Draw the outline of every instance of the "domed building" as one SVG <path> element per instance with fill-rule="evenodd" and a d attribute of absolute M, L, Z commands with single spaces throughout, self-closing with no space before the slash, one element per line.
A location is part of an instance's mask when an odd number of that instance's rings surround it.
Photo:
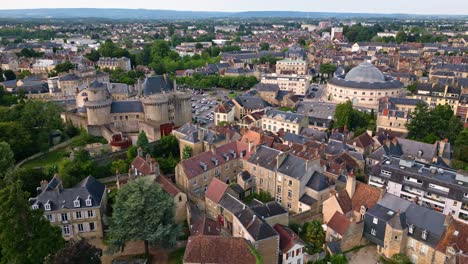
<path fill-rule="evenodd" d="M 352 101 L 353 105 L 358 107 L 378 109 L 379 99 L 383 97 L 398 97 L 402 93 L 403 83 L 397 80 L 383 74 L 382 72 L 369 62 L 364 62 L 350 70 L 347 75 L 341 74 L 335 74 L 335 77 L 328 82 L 324 96 L 330 101 L 336 103 L 341 103 L 349 100 Z"/>

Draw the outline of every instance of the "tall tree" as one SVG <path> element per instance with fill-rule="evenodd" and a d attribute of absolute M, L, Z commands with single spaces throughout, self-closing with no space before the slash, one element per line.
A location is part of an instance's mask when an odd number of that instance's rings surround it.
<path fill-rule="evenodd" d="M 163 191 L 160 186 L 141 178 L 126 183 L 118 192 L 113 209 L 113 215 L 109 222 L 109 245 L 111 251 L 123 250 L 126 242 L 129 241 L 143 240 L 145 245 L 145 253 L 149 254 L 149 245 L 171 246 L 175 244 L 177 238 L 180 231 L 180 226 L 174 224 L 174 205 L 172 197 Z"/>
<path fill-rule="evenodd" d="M 184 157 L 182 157 L 184 160 L 189 158 L 193 156 L 192 155 L 193 150 L 190 146 L 186 145 L 185 147 L 184 145 L 182 156 Z"/>
<path fill-rule="evenodd" d="M 57 227 L 53 227 L 45 218 L 42 210 L 32 210 L 27 199 L 27 194 L 22 190 L 21 181 L 8 182 L 4 181 L 5 186 L 0 189 L 0 242 L 2 253 L 2 258 L 0 263 L 16 263 L 29 264 L 42 263 L 47 256 L 54 253 L 63 247 L 64 241 L 61 235 L 61 230 Z"/>
<path fill-rule="evenodd" d="M 11 149 L 9 144 L 5 142 L 0 142 L 0 176 L 4 176 L 4 175 L 14 164 L 14 155 Z"/>
<path fill-rule="evenodd" d="M 141 131 L 138 136 L 137 141 L 137 147 L 142 149 L 145 153 L 148 153 L 149 149 L 149 141 L 145 132 L 143 131 Z"/>
<path fill-rule="evenodd" d="M 346 101 L 348 102 L 338 104 L 335 111 L 334 118 L 335 123 L 334 124 L 335 127 L 340 128 L 346 127 L 350 130 L 351 121 L 351 117 L 353 110 L 351 101 Z"/>
<path fill-rule="evenodd" d="M 11 70 L 7 70 L 3 72 L 4 75 L 6 80 L 8 81 L 11 80 L 15 80 L 16 78 L 16 74 Z"/>
<path fill-rule="evenodd" d="M 408 131 L 408 138 L 423 141 L 427 143 L 433 143 L 437 140 L 445 139 L 446 138 L 453 143 L 458 135 L 463 130 L 463 126 L 459 117 L 454 116 L 454 113 L 449 105 L 437 105 L 434 109 L 430 110 L 426 104 L 419 104 L 412 115 L 411 122 L 406 124 Z"/>
<path fill-rule="evenodd" d="M 46 262 L 48 264 L 79 264 L 83 263 L 92 264 L 100 264 L 101 262 L 102 250 L 99 249 L 83 240 L 79 240 L 77 241 L 71 241 L 66 244 L 64 248 L 63 248 L 53 255 L 48 258 Z"/>
<path fill-rule="evenodd" d="M 312 244 L 314 247 L 314 251 L 317 252 L 321 251 L 324 243 L 325 243 L 325 234 L 320 221 L 315 220 L 306 224 L 304 227 L 304 237 L 307 242 Z"/>

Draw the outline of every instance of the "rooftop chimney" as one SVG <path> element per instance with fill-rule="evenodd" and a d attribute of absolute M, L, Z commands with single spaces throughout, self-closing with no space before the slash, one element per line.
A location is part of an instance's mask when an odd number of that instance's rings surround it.
<path fill-rule="evenodd" d="M 355 192 L 356 186 L 356 178 L 352 170 L 348 175 L 346 185 L 346 190 L 350 198 L 352 198 Z"/>
<path fill-rule="evenodd" d="M 42 192 L 46 191 L 48 185 L 48 181 L 44 179 L 40 182 L 41 189 L 41 193 Z"/>

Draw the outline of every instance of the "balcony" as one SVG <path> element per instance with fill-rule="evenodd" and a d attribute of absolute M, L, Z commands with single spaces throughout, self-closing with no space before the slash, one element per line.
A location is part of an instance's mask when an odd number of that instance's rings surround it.
<path fill-rule="evenodd" d="M 424 196 L 422 199 L 423 201 L 431 204 L 434 205 L 441 207 L 442 207 L 442 210 L 445 206 L 445 203 L 443 203 L 432 198 L 428 198 L 428 196 Z"/>

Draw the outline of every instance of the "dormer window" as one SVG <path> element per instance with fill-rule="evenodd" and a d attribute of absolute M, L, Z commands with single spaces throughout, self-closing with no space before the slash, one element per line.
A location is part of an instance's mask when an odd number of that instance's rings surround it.
<path fill-rule="evenodd" d="M 92 203 L 91 198 L 89 195 L 88 198 L 86 200 L 86 206 L 92 206 Z"/>
<path fill-rule="evenodd" d="M 32 209 L 39 209 L 39 205 L 36 203 L 32 205 Z"/>
<path fill-rule="evenodd" d="M 80 207 L 80 200 L 78 196 L 74 201 L 74 206 L 75 208 Z"/>
<path fill-rule="evenodd" d="M 413 234 L 414 232 L 414 226 L 413 225 L 409 225 L 409 226 L 408 230 L 409 234 Z"/>
<path fill-rule="evenodd" d="M 423 240 L 427 240 L 428 232 L 425 230 L 423 231 L 421 236 Z"/>
<path fill-rule="evenodd" d="M 44 208 L 46 211 L 50 211 L 51 209 L 50 205 L 50 201 L 46 201 L 48 202 L 44 204 Z"/>

